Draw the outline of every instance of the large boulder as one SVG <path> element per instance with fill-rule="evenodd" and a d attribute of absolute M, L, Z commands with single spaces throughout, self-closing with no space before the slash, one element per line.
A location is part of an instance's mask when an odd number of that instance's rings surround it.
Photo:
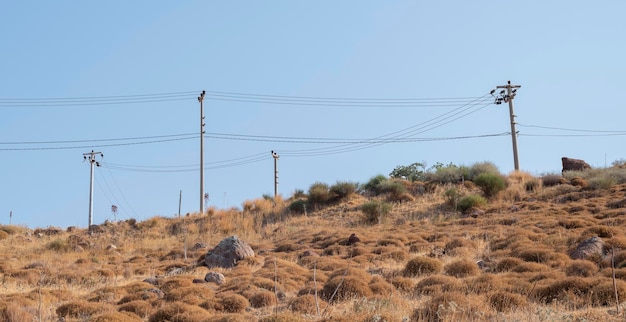
<path fill-rule="evenodd" d="M 569 171 L 581 171 L 587 169 L 591 169 L 591 166 L 583 160 L 564 157 L 562 157 L 562 172 Z"/>
<path fill-rule="evenodd" d="M 570 258 L 575 259 L 592 259 L 604 256 L 606 251 L 604 241 L 599 237 L 595 236 L 581 242 L 570 254 Z"/>
<path fill-rule="evenodd" d="M 251 247 L 245 242 L 241 240 L 236 236 L 232 236 L 222 240 L 218 245 L 207 253 L 205 257 L 205 263 L 207 267 L 212 268 L 217 267 L 228 268 L 232 268 L 240 261 L 244 259 L 255 255 Z"/>

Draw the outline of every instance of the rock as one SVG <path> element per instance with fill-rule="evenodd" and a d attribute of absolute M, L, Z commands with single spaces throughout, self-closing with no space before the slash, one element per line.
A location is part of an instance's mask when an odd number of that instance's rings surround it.
<path fill-rule="evenodd" d="M 225 283 L 225 278 L 223 274 L 215 272 L 210 272 L 205 275 L 205 279 L 203 279 L 207 282 L 212 282 L 218 284 L 216 285 L 221 285 Z"/>
<path fill-rule="evenodd" d="M 245 242 L 241 240 L 236 236 L 232 236 L 222 240 L 216 247 L 208 252 L 205 257 L 205 265 L 209 268 L 219 267 L 226 268 L 231 268 L 237 265 L 238 262 L 246 258 L 253 257 L 255 254 L 251 247 Z"/>
<path fill-rule="evenodd" d="M 352 233 L 348 239 L 348 245 L 352 245 L 356 243 L 361 241 L 359 237 L 354 233 Z"/>
<path fill-rule="evenodd" d="M 583 241 L 577 246 L 575 250 L 570 253 L 570 258 L 575 259 L 591 259 L 595 257 L 602 256 L 605 254 L 605 246 L 603 240 L 599 237 L 595 236 Z"/>
<path fill-rule="evenodd" d="M 111 244 L 112 245 L 108 245 L 106 248 L 106 250 L 113 251 L 117 249 L 117 247 L 115 245 Z"/>
<path fill-rule="evenodd" d="M 587 169 L 591 169 L 590 165 L 584 161 L 579 159 L 571 159 L 573 158 L 562 157 L 562 172 L 569 171 L 581 171 Z"/>
<path fill-rule="evenodd" d="M 155 277 L 150 277 L 152 278 L 147 278 L 142 281 L 144 282 L 152 285 L 156 285 L 155 286 L 159 284 L 159 280 Z"/>
<path fill-rule="evenodd" d="M 162 299 L 164 296 L 164 292 L 163 292 L 159 289 L 155 288 L 151 288 L 153 289 L 149 289 L 145 291 L 148 292 L 156 294 L 156 295 L 158 299 Z"/>

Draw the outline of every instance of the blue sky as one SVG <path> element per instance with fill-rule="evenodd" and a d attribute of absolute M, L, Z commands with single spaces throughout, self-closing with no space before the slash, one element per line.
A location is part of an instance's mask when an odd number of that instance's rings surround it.
<path fill-rule="evenodd" d="M 94 224 L 113 218 L 111 206 L 118 206 L 117 219 L 176 215 L 182 189 L 182 214 L 199 210 L 199 104 L 196 97 L 206 89 L 205 190 L 209 195 L 208 205 L 220 208 L 240 207 L 242 202 L 273 193 L 273 150 L 278 151 L 279 193 L 288 198 L 296 188 L 305 190 L 316 181 L 332 184 L 338 181 L 365 182 L 371 177 L 414 162 L 467 165 L 488 160 L 506 174 L 514 169 L 510 135 L 479 137 L 510 132 L 508 105 L 493 105 L 489 91 L 509 81 L 522 86 L 514 99 L 521 169 L 536 175 L 560 171 L 562 155 L 582 159 L 599 168 L 624 157 L 625 111 L 620 94 L 625 86 L 626 46 L 624 39 L 626 2 L 605 0 L 602 5 L 579 1 L 512 3 L 489 1 L 259 1 L 113 2 L 109 3 L 28 1 L 4 3 L 0 12 L 2 58 L 0 64 L 0 222 L 39 227 L 88 225 L 89 164 L 83 161 L 83 154 L 92 150 L 103 152 L 102 167 L 95 169 Z M 396 142 L 355 144 L 373 138 L 395 138 Z"/>

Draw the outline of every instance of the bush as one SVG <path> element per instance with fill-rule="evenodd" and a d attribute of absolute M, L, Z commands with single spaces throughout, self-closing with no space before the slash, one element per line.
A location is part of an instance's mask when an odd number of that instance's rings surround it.
<path fill-rule="evenodd" d="M 316 300 L 314 294 L 305 294 L 299 296 L 290 302 L 291 311 L 295 312 L 307 314 L 311 315 L 315 314 L 317 310 L 316 305 Z M 317 302 L 320 307 L 320 310 L 324 310 L 326 307 L 326 302 L 318 298 Z"/>
<path fill-rule="evenodd" d="M 258 308 L 271 306 L 276 304 L 276 297 L 274 293 L 270 291 L 262 289 L 255 293 L 250 299 L 250 303 L 254 308 Z"/>
<path fill-rule="evenodd" d="M 235 313 L 243 312 L 250 304 L 248 300 L 244 297 L 235 293 L 227 292 L 218 294 L 219 301 L 224 312 Z"/>
<path fill-rule="evenodd" d="M 543 187 L 549 187 L 563 184 L 567 183 L 567 181 L 562 175 L 558 174 L 546 174 L 541 177 Z"/>
<path fill-rule="evenodd" d="M 477 163 L 471 166 L 468 171 L 468 180 L 473 181 L 478 176 L 485 173 L 497 175 L 501 175 L 498 168 L 492 163 L 490 162 L 480 162 L 482 163 Z"/>
<path fill-rule="evenodd" d="M 480 272 L 478 265 L 474 261 L 467 259 L 460 259 L 451 262 L 447 264 L 444 268 L 446 275 L 453 276 L 459 278 L 476 275 Z"/>
<path fill-rule="evenodd" d="M 393 178 L 404 179 L 412 182 L 417 181 L 424 181 L 425 179 L 424 164 L 420 163 L 414 163 L 407 166 L 398 166 L 388 175 Z"/>
<path fill-rule="evenodd" d="M 591 261 L 585 260 L 575 260 L 568 265 L 565 269 L 566 276 L 571 276 L 590 277 L 597 273 L 599 269 L 597 265 Z"/>
<path fill-rule="evenodd" d="M 385 202 L 370 201 L 362 205 L 361 208 L 362 211 L 365 215 L 365 219 L 367 223 L 372 224 L 377 224 L 381 223 L 384 217 L 389 213 L 391 209 L 391 205 Z"/>
<path fill-rule="evenodd" d="M 473 208 L 479 208 L 484 206 L 488 203 L 487 202 L 485 198 L 479 195 L 471 194 L 460 199 L 458 203 L 458 209 L 462 212 L 464 213 L 469 210 Z"/>
<path fill-rule="evenodd" d="M 492 173 L 482 173 L 475 177 L 473 181 L 483 192 L 488 199 L 494 196 L 498 193 L 506 188 L 506 181 L 501 175 Z"/>
<path fill-rule="evenodd" d="M 443 265 L 438 259 L 422 256 L 411 259 L 407 264 L 406 264 L 402 274 L 406 277 L 415 277 L 425 275 L 434 274 L 439 272 L 443 269 Z"/>
<path fill-rule="evenodd" d="M 50 250 L 60 252 L 65 252 L 69 250 L 69 245 L 67 241 L 61 239 L 57 239 L 50 242 L 45 246 L 47 250 Z"/>
<path fill-rule="evenodd" d="M 462 194 L 460 190 L 456 188 L 451 188 L 447 190 L 446 190 L 444 194 L 444 198 L 445 198 L 447 204 L 452 207 L 455 211 L 458 209 L 458 204 Z"/>
<path fill-rule="evenodd" d="M 434 182 L 441 184 L 446 184 L 450 183 L 452 184 L 461 182 L 469 176 L 469 169 L 466 167 L 459 167 L 452 165 L 453 166 L 448 166 L 436 168 L 435 172 L 428 175 L 429 179 Z"/>
<path fill-rule="evenodd" d="M 308 199 L 310 203 L 315 204 L 324 204 L 330 200 L 330 194 L 329 187 L 326 183 L 317 182 L 310 186 L 308 195 L 310 195 Z"/>
<path fill-rule="evenodd" d="M 366 280 L 358 276 L 352 276 L 348 275 L 344 277 L 337 277 L 329 279 L 325 284 L 322 291 L 322 296 L 326 301 L 331 302 L 341 301 L 363 297 L 371 297 L 373 294 Z"/>
<path fill-rule="evenodd" d="M 291 203 L 288 208 L 291 212 L 297 213 L 301 214 L 305 212 L 306 202 L 305 200 L 300 199 L 292 202 Z"/>
<path fill-rule="evenodd" d="M 460 280 L 453 277 L 442 275 L 433 275 L 423 279 L 415 286 L 414 290 L 416 294 L 421 295 L 430 295 L 439 294 L 443 292 L 458 291 L 462 286 Z"/>
<path fill-rule="evenodd" d="M 382 182 L 387 180 L 387 178 L 383 175 L 379 175 L 372 177 L 363 187 L 364 190 L 374 195 L 376 195 L 380 194 L 379 190 L 379 186 Z"/>
<path fill-rule="evenodd" d="M 349 197 L 354 194 L 357 190 L 358 185 L 356 183 L 346 182 L 338 182 L 329 188 L 330 195 L 331 200 L 340 200 L 345 199 Z"/>
<path fill-rule="evenodd" d="M 488 301 L 492 308 L 499 312 L 508 312 L 527 305 L 527 299 L 521 296 L 521 295 L 504 291 L 497 291 L 489 295 Z"/>

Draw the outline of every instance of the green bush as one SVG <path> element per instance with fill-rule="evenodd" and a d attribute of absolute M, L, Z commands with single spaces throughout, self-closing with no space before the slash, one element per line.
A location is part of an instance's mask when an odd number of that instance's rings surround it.
<path fill-rule="evenodd" d="M 297 213 L 301 214 L 305 212 L 306 202 L 306 201 L 302 199 L 298 199 L 290 203 L 289 207 L 288 207 L 291 212 Z"/>
<path fill-rule="evenodd" d="M 362 187 L 365 191 L 375 195 L 377 195 L 380 193 L 379 190 L 379 186 L 382 182 L 387 180 L 387 178 L 383 175 L 378 175 L 373 177 Z"/>
<path fill-rule="evenodd" d="M 467 179 L 471 181 L 472 181 L 478 176 L 481 174 L 486 173 L 501 175 L 500 174 L 499 170 L 493 163 L 489 162 L 480 162 L 482 163 L 477 163 L 473 165 L 469 168 L 468 175 Z"/>
<path fill-rule="evenodd" d="M 461 212 L 465 212 L 470 209 L 473 208 L 478 208 L 486 205 L 487 203 L 486 199 L 483 197 L 479 195 L 472 194 L 464 197 L 459 200 L 458 204 L 458 208 Z"/>
<path fill-rule="evenodd" d="M 391 209 L 391 205 L 385 202 L 370 201 L 362 205 L 361 208 L 362 211 L 365 215 L 366 222 L 372 224 L 377 224 L 382 222 L 384 216 L 385 216 L 389 213 Z"/>
<path fill-rule="evenodd" d="M 60 252 L 64 252 L 68 251 L 70 247 L 69 246 L 68 242 L 65 240 L 60 239 L 56 239 L 46 244 L 46 249 L 49 250 Z"/>
<path fill-rule="evenodd" d="M 417 181 L 425 181 L 425 170 L 424 172 L 425 165 L 421 163 L 416 162 L 407 166 L 397 166 L 389 175 L 390 177 L 400 179 L 404 179 L 408 180 L 412 182 Z"/>
<path fill-rule="evenodd" d="M 306 194 L 305 194 L 304 190 L 300 189 L 296 189 L 294 192 L 292 197 L 293 199 L 306 198 Z"/>
<path fill-rule="evenodd" d="M 493 197 L 498 193 L 506 188 L 506 182 L 504 178 L 500 174 L 490 173 L 482 173 L 475 177 L 473 181 L 483 192 L 487 198 Z"/>
<path fill-rule="evenodd" d="M 354 194 L 357 190 L 358 184 L 350 182 L 338 182 L 331 186 L 329 190 L 330 194 L 330 198 L 333 200 L 341 200 L 349 197 Z"/>
<path fill-rule="evenodd" d="M 428 178 L 432 181 L 436 182 L 440 184 L 457 183 L 461 182 L 468 177 L 469 168 L 465 167 L 459 167 L 452 165 L 453 166 L 440 167 L 436 168 L 435 172 L 429 174 Z"/>
<path fill-rule="evenodd" d="M 389 194 L 389 199 L 394 200 L 401 200 L 402 196 L 407 193 L 406 186 L 399 181 L 395 180 L 386 180 L 379 183 L 378 188 L 379 194 Z"/>
<path fill-rule="evenodd" d="M 308 194 L 309 195 L 308 199 L 310 203 L 315 204 L 323 204 L 329 201 L 330 195 L 329 187 L 326 183 L 317 182 L 310 186 Z"/>
<path fill-rule="evenodd" d="M 444 198 L 445 198 L 447 204 L 452 207 L 455 211 L 458 209 L 458 203 L 462 196 L 461 192 L 456 188 L 451 188 L 447 190 L 446 190 L 444 194 Z"/>

